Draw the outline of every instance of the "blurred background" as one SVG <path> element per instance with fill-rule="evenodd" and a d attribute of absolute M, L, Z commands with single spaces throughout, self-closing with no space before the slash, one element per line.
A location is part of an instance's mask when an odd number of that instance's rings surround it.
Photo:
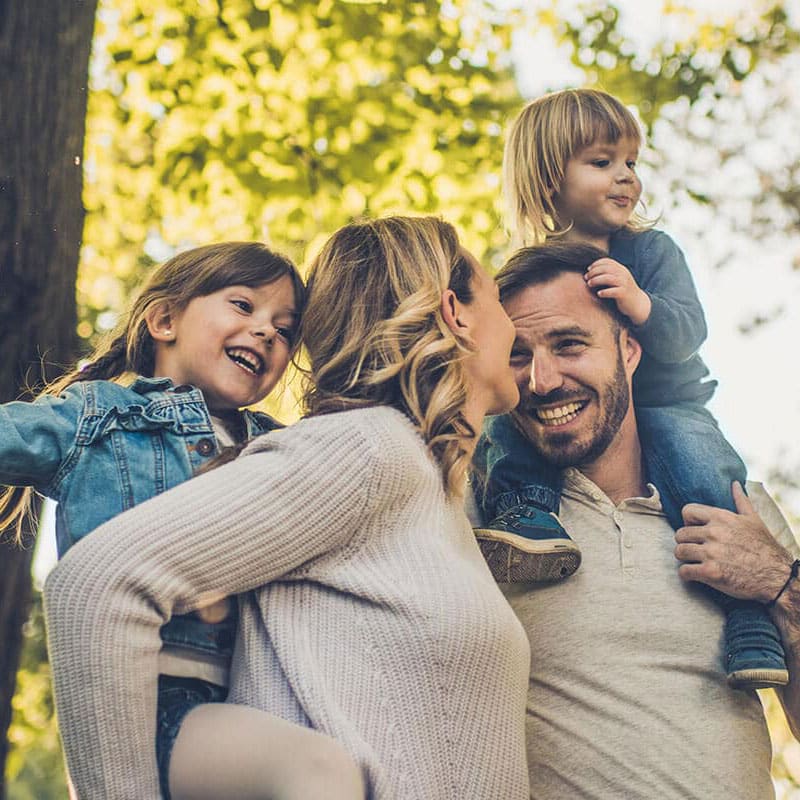
<path fill-rule="evenodd" d="M 0 72 L 0 338 L 17 359 L 3 375 L 4 401 L 19 395 L 46 362 L 56 369 L 85 354 L 110 327 L 147 269 L 183 248 L 224 239 L 261 239 L 304 264 L 331 232 L 354 217 L 394 212 L 437 213 L 456 224 L 467 247 L 496 269 L 508 254 L 500 194 L 500 169 L 505 128 L 526 99 L 566 86 L 598 86 L 620 97 L 640 117 L 648 142 L 639 162 L 648 213 L 684 247 L 706 310 L 711 333 L 702 353 L 721 384 L 711 407 L 756 478 L 765 482 L 796 527 L 800 510 L 800 373 L 795 355 L 800 329 L 800 4 L 736 0 L 618 0 L 615 4 L 497 0 L 46 0 L 8 11 L 0 26 L 0 63 L 20 65 Z M 50 686 L 38 589 L 55 557 L 47 508 L 38 544 L 20 553 L 0 544 L 0 768 L 8 800 L 66 798 Z M 800 798 L 800 745 L 789 737 L 772 698 L 765 696 L 775 748 L 774 775 L 778 799 Z M 43 188 L 40 200 L 15 228 L 2 213 L 29 171 Z M 288 423 L 298 414 L 291 385 L 269 410 Z"/>

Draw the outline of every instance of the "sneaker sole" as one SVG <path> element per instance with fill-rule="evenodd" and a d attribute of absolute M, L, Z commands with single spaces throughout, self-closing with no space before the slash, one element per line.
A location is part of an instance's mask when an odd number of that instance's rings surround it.
<path fill-rule="evenodd" d="M 537 555 L 558 554 L 565 552 L 576 553 L 580 559 L 580 550 L 571 539 L 563 537 L 548 539 L 532 539 L 509 532 L 500 530 L 479 528 L 474 528 L 474 534 L 481 541 L 490 541 L 500 543 L 520 552 Z"/>
<path fill-rule="evenodd" d="M 760 668 L 738 670 L 727 675 L 728 685 L 733 688 L 746 690 L 753 689 L 768 689 L 787 685 L 789 681 L 789 675 L 787 669 L 761 669 Z"/>
<path fill-rule="evenodd" d="M 498 583 L 512 583 L 523 582 L 550 583 L 565 579 L 577 570 L 581 562 L 580 550 L 571 542 L 562 540 L 539 542 L 540 547 L 523 552 L 504 541 L 478 536 L 479 546 L 493 576 Z"/>

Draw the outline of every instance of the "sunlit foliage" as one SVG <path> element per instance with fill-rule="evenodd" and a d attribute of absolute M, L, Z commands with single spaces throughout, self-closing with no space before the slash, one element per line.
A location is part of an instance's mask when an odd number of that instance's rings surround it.
<path fill-rule="evenodd" d="M 800 78 L 795 52 L 799 39 L 780 4 L 738 20 L 698 24 L 684 40 L 663 38 L 645 52 L 625 37 L 615 7 L 595 2 L 563 16 L 557 3 L 492 3 L 487 0 L 375 0 L 102 0 L 92 65 L 84 167 L 87 216 L 77 294 L 81 317 L 78 331 L 88 346 L 114 319 L 147 267 L 170 256 L 178 248 L 221 239 L 262 239 L 303 263 L 331 231 L 358 215 L 392 212 L 439 213 L 458 226 L 468 247 L 495 265 L 507 246 L 500 218 L 499 180 L 504 129 L 521 102 L 508 55 L 514 27 L 548 28 L 569 45 L 585 84 L 598 84 L 636 106 L 652 137 L 661 197 L 678 203 L 685 199 L 743 222 L 743 236 L 765 235 L 777 222 L 787 231 L 800 220 L 800 156 L 776 120 L 795 109 L 796 81 L 786 83 L 787 69 Z M 65 797 L 39 610 L 29 625 L 25 660 L 19 675 L 9 765 L 11 800 Z M 800 775 L 800 748 L 780 725 L 776 704 L 769 700 L 780 792 L 786 797 Z M 757 144 L 783 135 L 780 165 L 762 164 Z M 730 169 L 734 190 L 714 195 L 705 176 Z M 746 182 L 731 166 L 739 156 L 748 170 Z M 712 122 L 728 131 L 724 140 L 709 132 Z M 297 412 L 285 407 L 274 410 L 285 420 Z M 676 2 L 664 14 L 684 13 Z M 691 148 L 694 166 L 680 155 Z"/>
<path fill-rule="evenodd" d="M 216 239 L 262 238 L 301 261 L 334 229 L 360 215 L 399 211 L 441 213 L 458 225 L 480 256 L 504 243 L 497 210 L 503 123 L 520 101 L 506 58 L 509 29 L 494 23 L 481 3 L 450 2 L 358 3 L 335 1 L 224 0 L 189 3 L 159 0 L 108 0 L 101 9 L 94 62 L 86 151 L 88 216 L 78 295 L 84 321 L 79 332 L 85 337 L 113 320 L 99 316 L 106 307 L 117 308 L 146 263 L 168 256 L 173 248 Z M 467 4 L 478 16 L 463 17 Z"/>

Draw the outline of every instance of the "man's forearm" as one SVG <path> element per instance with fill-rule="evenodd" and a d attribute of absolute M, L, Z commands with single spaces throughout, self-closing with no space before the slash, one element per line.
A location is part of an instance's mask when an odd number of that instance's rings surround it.
<path fill-rule="evenodd" d="M 790 581 L 778 600 L 771 608 L 771 616 L 779 631 L 783 642 L 790 679 L 789 684 L 778 692 L 790 728 L 795 737 L 800 739 L 800 576 Z"/>

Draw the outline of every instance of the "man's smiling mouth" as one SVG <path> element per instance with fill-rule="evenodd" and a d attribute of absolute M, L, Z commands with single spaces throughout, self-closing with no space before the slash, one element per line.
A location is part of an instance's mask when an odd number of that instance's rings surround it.
<path fill-rule="evenodd" d="M 536 408 L 532 410 L 540 423 L 546 426 L 558 426 L 566 424 L 576 418 L 580 412 L 586 405 L 588 401 L 573 402 L 573 401 L 557 407 L 543 408 Z"/>

